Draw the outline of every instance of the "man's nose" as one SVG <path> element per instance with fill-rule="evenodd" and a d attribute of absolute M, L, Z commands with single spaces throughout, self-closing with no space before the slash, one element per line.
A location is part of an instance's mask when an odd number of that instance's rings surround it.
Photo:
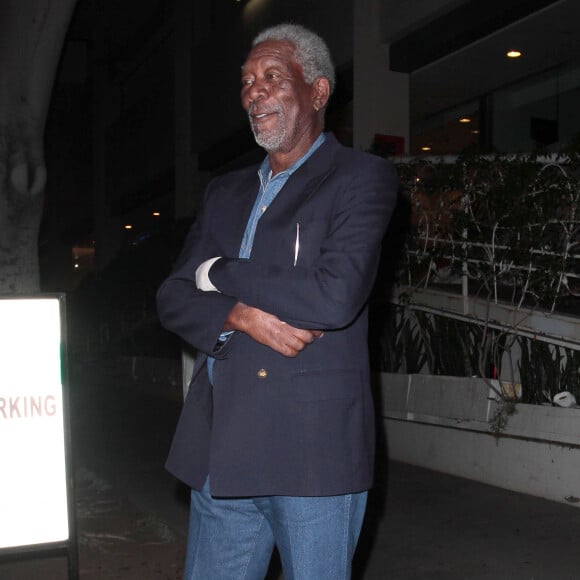
<path fill-rule="evenodd" d="M 267 95 L 267 87 L 266 83 L 262 80 L 256 79 L 249 88 L 249 90 L 247 94 L 250 101 L 254 101 L 262 99 Z"/>

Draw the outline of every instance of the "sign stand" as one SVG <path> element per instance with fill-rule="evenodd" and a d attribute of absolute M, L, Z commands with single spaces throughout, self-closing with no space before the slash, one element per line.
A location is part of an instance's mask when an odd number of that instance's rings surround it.
<path fill-rule="evenodd" d="M 0 446 L 3 462 L 0 484 L 0 562 L 22 560 L 67 554 L 69 580 L 79 580 L 78 548 L 75 513 L 73 472 L 71 466 L 71 450 L 65 298 L 62 294 L 29 297 L 0 298 L 0 424 Z"/>

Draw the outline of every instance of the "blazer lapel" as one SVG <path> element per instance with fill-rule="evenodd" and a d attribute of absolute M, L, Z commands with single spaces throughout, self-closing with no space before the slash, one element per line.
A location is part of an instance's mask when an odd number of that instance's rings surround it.
<path fill-rule="evenodd" d="M 294 215 L 299 207 L 312 195 L 317 191 L 327 178 L 335 169 L 334 155 L 341 146 L 331 133 L 327 133 L 325 142 L 319 148 L 288 180 L 271 205 L 262 219 L 271 220 L 277 220 L 286 215 Z"/>
<path fill-rule="evenodd" d="M 237 257 L 248 220 L 259 189 L 259 180 L 256 166 L 243 171 L 235 181 L 227 180 L 223 185 L 225 189 L 223 196 L 224 201 L 222 205 L 226 208 L 218 218 L 221 244 L 226 248 L 226 255 L 230 257 Z"/>

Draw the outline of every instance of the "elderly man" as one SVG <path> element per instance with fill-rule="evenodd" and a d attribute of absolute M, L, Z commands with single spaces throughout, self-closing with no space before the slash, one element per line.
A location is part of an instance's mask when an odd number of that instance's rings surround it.
<path fill-rule="evenodd" d="M 342 147 L 331 134 L 324 134 L 324 112 L 336 80 L 327 46 L 322 39 L 302 26 L 284 24 L 267 29 L 256 37 L 241 72 L 241 100 L 258 144 L 268 152 L 263 164 L 216 178 L 208 187 L 201 212 L 191 229 L 174 270 L 158 291 L 158 308 L 162 323 L 197 349 L 199 356 L 167 464 L 169 470 L 192 487 L 190 524 L 185 579 L 263 579 L 275 544 L 279 550 L 286 579 L 337 580 L 350 578 L 351 563 L 363 520 L 367 491 L 372 484 L 374 455 L 374 417 L 367 348 L 367 300 L 376 274 L 382 238 L 395 204 L 397 181 L 393 167 L 383 159 Z"/>

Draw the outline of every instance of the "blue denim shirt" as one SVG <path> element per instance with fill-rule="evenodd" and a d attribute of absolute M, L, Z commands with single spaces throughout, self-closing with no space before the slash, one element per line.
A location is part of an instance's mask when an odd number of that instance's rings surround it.
<path fill-rule="evenodd" d="M 250 259 L 254 238 L 259 220 L 293 173 L 307 161 L 312 155 L 324 142 L 326 138 L 324 133 L 321 133 L 305 154 L 287 169 L 273 176 L 268 157 L 264 159 L 258 171 L 260 186 L 258 193 L 243 235 L 238 257 L 244 259 Z M 214 358 L 208 357 L 207 362 L 209 379 L 213 384 L 213 370 Z M 221 333 L 219 342 L 225 343 L 234 331 Z"/>

